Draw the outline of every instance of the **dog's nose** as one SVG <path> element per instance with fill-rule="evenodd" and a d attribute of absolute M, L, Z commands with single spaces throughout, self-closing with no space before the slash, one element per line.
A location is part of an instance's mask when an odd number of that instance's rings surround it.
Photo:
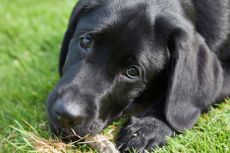
<path fill-rule="evenodd" d="M 82 111 L 80 106 L 73 105 L 69 104 L 67 104 L 64 102 L 60 100 L 59 100 L 54 107 L 54 116 L 59 124 L 62 126 L 67 128 L 71 128 L 76 126 L 81 125 L 84 119 L 85 114 L 81 112 L 84 112 Z"/>

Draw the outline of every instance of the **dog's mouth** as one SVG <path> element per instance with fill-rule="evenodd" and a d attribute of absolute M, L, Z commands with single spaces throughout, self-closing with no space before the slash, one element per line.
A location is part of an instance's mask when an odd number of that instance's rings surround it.
<path fill-rule="evenodd" d="M 79 141 L 90 135 L 91 136 L 93 136 L 103 131 L 104 129 L 107 125 L 107 123 L 105 123 L 99 120 L 100 121 L 94 121 L 85 125 L 81 126 L 77 126 L 70 128 L 66 128 L 59 126 L 51 121 L 49 122 L 49 126 L 52 133 L 58 137 L 65 141 Z"/>

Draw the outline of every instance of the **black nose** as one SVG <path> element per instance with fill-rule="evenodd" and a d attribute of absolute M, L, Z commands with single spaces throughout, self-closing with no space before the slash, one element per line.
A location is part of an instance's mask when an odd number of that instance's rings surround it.
<path fill-rule="evenodd" d="M 55 118 L 58 123 L 59 124 L 64 127 L 69 128 L 81 125 L 84 119 L 85 115 L 83 112 L 83 111 L 80 106 L 74 105 L 76 104 L 67 103 L 61 100 L 58 100 L 54 106 L 53 114 Z"/>

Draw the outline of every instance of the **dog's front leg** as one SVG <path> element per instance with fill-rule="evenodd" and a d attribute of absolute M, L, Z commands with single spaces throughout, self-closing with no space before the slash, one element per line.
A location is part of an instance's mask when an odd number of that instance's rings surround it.
<path fill-rule="evenodd" d="M 150 151 L 154 149 L 154 147 L 164 145 L 166 142 L 166 137 L 168 136 L 172 136 L 174 132 L 172 128 L 162 119 L 158 116 L 154 114 L 149 114 L 149 112 L 147 116 L 140 115 L 139 117 L 138 115 L 130 118 L 127 124 L 127 125 L 122 128 L 117 140 L 117 146 L 121 152 L 125 152 L 129 150 L 134 150 L 138 152 L 145 152 L 145 150 L 149 150 Z"/>

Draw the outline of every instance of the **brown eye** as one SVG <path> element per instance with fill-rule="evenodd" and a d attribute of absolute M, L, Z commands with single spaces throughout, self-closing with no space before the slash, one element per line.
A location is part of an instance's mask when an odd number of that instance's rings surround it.
<path fill-rule="evenodd" d="M 85 37 L 81 37 L 80 40 L 80 47 L 84 49 L 89 49 L 91 47 L 92 41 L 92 37 L 88 36 L 83 36 Z"/>
<path fill-rule="evenodd" d="M 140 71 L 138 67 L 134 66 L 130 66 L 126 71 L 126 73 L 127 77 L 132 78 L 134 78 L 140 76 Z"/>

